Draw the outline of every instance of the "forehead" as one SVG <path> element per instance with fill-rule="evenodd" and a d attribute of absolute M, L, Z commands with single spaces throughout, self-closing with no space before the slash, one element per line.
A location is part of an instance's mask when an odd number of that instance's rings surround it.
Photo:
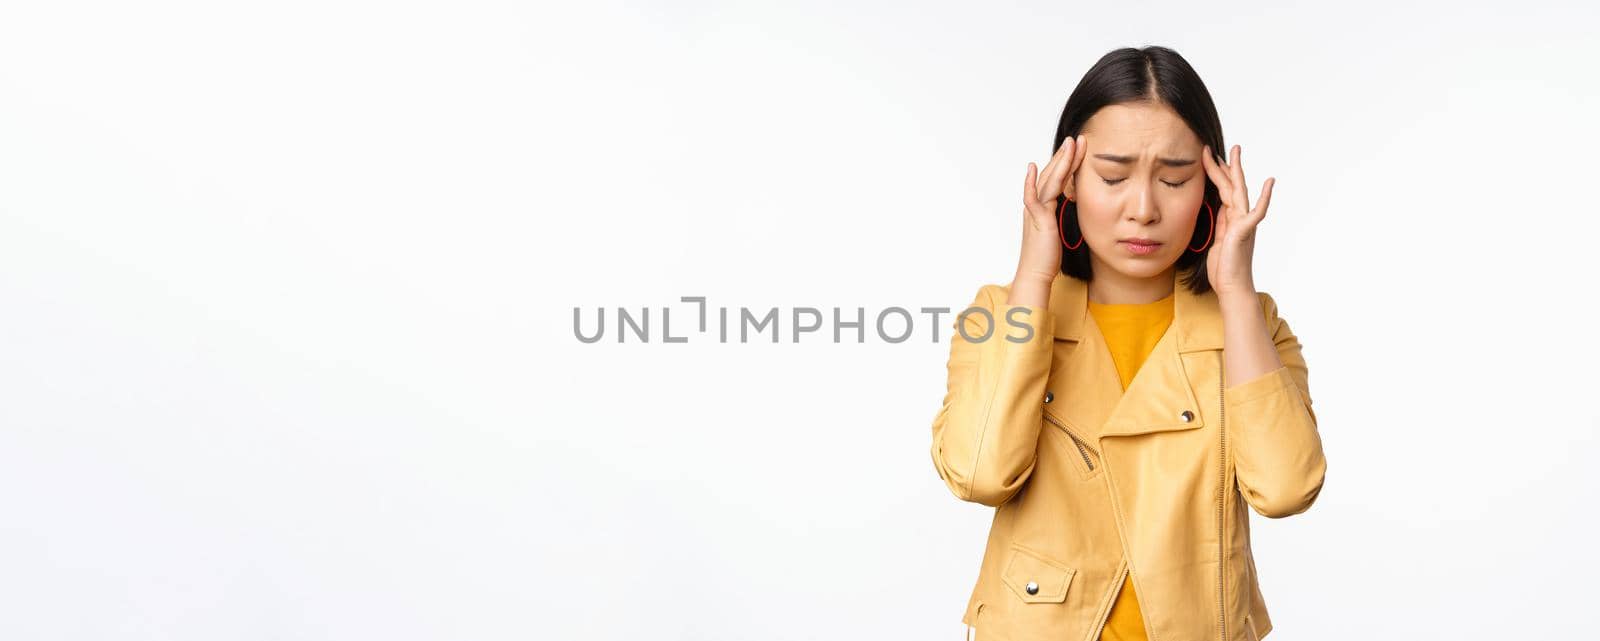
<path fill-rule="evenodd" d="M 1202 143 L 1180 116 L 1167 105 L 1142 102 L 1110 105 L 1100 109 L 1086 123 L 1082 131 L 1095 147 L 1118 153 L 1133 153 L 1146 150 L 1160 152 L 1199 147 Z"/>

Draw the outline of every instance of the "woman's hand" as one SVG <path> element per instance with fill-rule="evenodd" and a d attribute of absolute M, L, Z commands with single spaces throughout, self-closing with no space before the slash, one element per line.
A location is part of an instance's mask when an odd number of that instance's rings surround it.
<path fill-rule="evenodd" d="M 1056 274 L 1060 272 L 1063 247 L 1057 221 L 1057 199 L 1071 183 L 1084 157 L 1084 136 L 1080 135 L 1063 142 L 1044 169 L 1042 175 L 1036 173 L 1035 163 L 1028 163 L 1023 195 L 1024 207 L 1023 242 L 1016 276 L 1016 280 L 1047 285 L 1052 283 Z"/>
<path fill-rule="evenodd" d="M 1236 292 L 1255 294 L 1252 263 L 1256 228 L 1267 212 L 1275 179 L 1270 177 L 1264 183 L 1260 197 L 1254 208 L 1250 207 L 1245 179 L 1240 161 L 1241 148 L 1235 144 L 1231 149 L 1231 162 L 1218 165 L 1208 145 L 1203 150 L 1203 164 L 1209 178 L 1217 186 L 1223 207 L 1216 214 L 1213 244 L 1207 258 L 1207 271 L 1212 288 L 1221 297 Z"/>

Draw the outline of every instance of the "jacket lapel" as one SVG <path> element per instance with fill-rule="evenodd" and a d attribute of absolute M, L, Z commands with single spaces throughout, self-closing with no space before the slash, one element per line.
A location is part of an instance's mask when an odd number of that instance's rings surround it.
<path fill-rule="evenodd" d="M 1047 411 L 1094 444 L 1102 437 L 1199 428 L 1205 422 L 1185 368 L 1184 353 L 1223 349 L 1221 314 L 1213 292 L 1196 296 L 1180 282 L 1175 286 L 1174 319 L 1124 392 L 1106 341 L 1088 310 L 1087 283 L 1058 272 L 1053 283 L 1049 305 L 1055 319 L 1056 361 L 1053 365 L 1049 386 L 1058 401 L 1045 406 Z"/>

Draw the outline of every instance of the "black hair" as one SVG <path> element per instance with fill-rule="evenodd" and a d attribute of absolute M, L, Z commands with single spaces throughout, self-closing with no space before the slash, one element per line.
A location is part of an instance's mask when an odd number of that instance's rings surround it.
<path fill-rule="evenodd" d="M 1220 163 L 1224 148 L 1221 124 L 1214 103 L 1203 81 L 1185 59 L 1172 49 L 1160 46 L 1149 46 L 1142 48 L 1121 48 L 1108 52 L 1087 71 L 1065 104 L 1051 150 L 1052 156 L 1068 138 L 1078 135 L 1086 122 L 1102 108 L 1110 105 L 1137 102 L 1152 102 L 1169 106 L 1181 117 Z M 1210 217 L 1201 216 L 1196 223 L 1189 247 L 1207 244 L 1203 252 L 1185 251 L 1175 264 L 1179 273 L 1189 270 L 1183 282 L 1193 293 L 1202 294 L 1211 290 L 1206 268 L 1206 259 L 1215 242 L 1206 243 L 1206 236 L 1212 234 Z M 1061 272 L 1086 282 L 1093 278 L 1088 246 L 1084 245 L 1077 250 L 1063 248 Z M 1065 203 L 1062 223 L 1064 236 L 1070 237 L 1072 229 L 1078 229 L 1077 205 L 1062 195 L 1057 200 L 1057 213 Z M 1215 212 L 1221 205 L 1217 187 L 1202 175 L 1205 180 L 1204 200 Z"/>

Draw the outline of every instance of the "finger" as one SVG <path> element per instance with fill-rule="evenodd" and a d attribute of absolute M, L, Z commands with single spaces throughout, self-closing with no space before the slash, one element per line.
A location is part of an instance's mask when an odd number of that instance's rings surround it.
<path fill-rule="evenodd" d="M 1219 194 L 1230 194 L 1232 189 L 1231 182 L 1222 166 L 1216 160 L 1210 146 L 1206 145 L 1203 150 L 1202 159 L 1204 169 L 1211 182 L 1217 186 Z"/>
<path fill-rule="evenodd" d="M 1212 233 L 1213 243 L 1220 243 L 1225 236 L 1228 228 L 1228 216 L 1216 216 L 1214 222 L 1215 228 Z"/>
<path fill-rule="evenodd" d="M 1228 211 L 1235 209 L 1234 199 L 1236 193 L 1228 164 L 1218 160 L 1214 153 L 1208 146 L 1205 158 L 1208 176 L 1216 186 L 1221 209 Z M 1219 221 L 1227 217 L 1224 215 L 1218 215 Z"/>
<path fill-rule="evenodd" d="M 1055 177 L 1068 162 L 1072 151 L 1072 139 L 1068 138 L 1059 146 L 1043 170 L 1039 172 L 1040 178 L 1039 183 L 1043 185 L 1051 185 Z"/>
<path fill-rule="evenodd" d="M 1254 211 L 1253 211 L 1259 219 L 1264 217 L 1270 204 L 1272 190 L 1275 183 L 1275 177 L 1269 177 L 1264 184 Z"/>
<path fill-rule="evenodd" d="M 1036 199 L 1040 202 L 1047 200 L 1052 197 L 1048 192 L 1052 177 L 1064 163 L 1065 157 L 1069 152 L 1065 143 L 1056 149 L 1050 160 L 1042 170 L 1037 170 L 1034 185 Z"/>
<path fill-rule="evenodd" d="M 1023 198 L 1026 208 L 1030 211 L 1037 211 L 1041 206 L 1038 199 L 1038 194 L 1036 184 L 1036 166 L 1034 162 L 1029 162 L 1026 171 Z"/>
<path fill-rule="evenodd" d="M 1070 164 L 1069 169 L 1063 179 L 1063 183 L 1075 180 L 1076 174 L 1081 168 L 1086 155 L 1086 137 L 1080 134 L 1077 138 L 1076 148 Z M 1063 184 L 1063 193 L 1065 193 L 1065 187 Z"/>
<path fill-rule="evenodd" d="M 1069 173 L 1075 174 L 1081 167 L 1086 156 L 1086 137 L 1079 134 L 1077 148 L 1071 164 L 1071 168 Z"/>
<path fill-rule="evenodd" d="M 1061 193 L 1061 176 L 1067 173 L 1067 167 L 1072 161 L 1072 155 L 1075 151 L 1074 141 L 1070 138 L 1062 141 L 1053 158 L 1050 158 L 1050 166 L 1040 180 L 1040 187 L 1043 191 L 1037 194 L 1041 201 L 1055 197 Z"/>
<path fill-rule="evenodd" d="M 1233 145 L 1230 165 L 1230 175 L 1233 180 L 1235 191 L 1235 202 L 1238 212 L 1246 212 L 1250 207 L 1247 186 L 1243 175 L 1241 155 L 1243 151 L 1239 145 Z"/>

